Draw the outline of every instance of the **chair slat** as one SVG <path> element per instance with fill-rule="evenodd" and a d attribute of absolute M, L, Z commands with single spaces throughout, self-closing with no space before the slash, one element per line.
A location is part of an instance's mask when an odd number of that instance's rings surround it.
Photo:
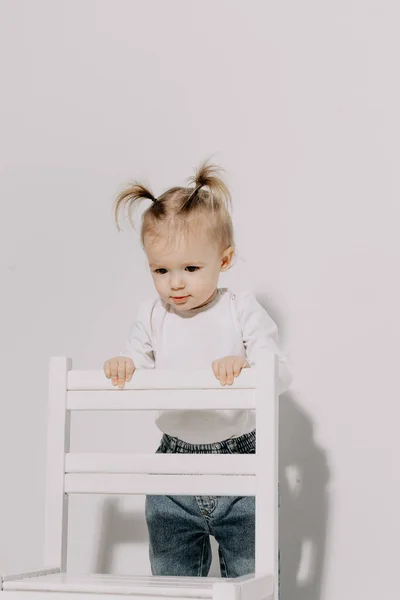
<path fill-rule="evenodd" d="M 150 369 L 136 370 L 130 382 L 125 383 L 125 389 L 161 390 L 176 389 L 194 389 L 201 390 L 220 389 L 222 386 L 210 369 L 201 369 L 188 371 L 155 369 Z M 74 370 L 68 372 L 67 387 L 68 391 L 79 390 L 102 390 L 115 389 L 110 380 L 106 378 L 103 372 L 98 370 Z M 254 389 L 256 386 L 255 382 L 254 369 L 243 369 L 239 377 L 237 377 L 231 387 L 238 389 Z"/>
<path fill-rule="evenodd" d="M 70 494 L 121 494 L 143 495 L 147 494 L 162 495 L 213 495 L 250 496 L 255 495 L 256 485 L 254 476 L 250 475 L 184 475 L 130 474 L 73 474 L 65 474 L 65 493 Z"/>
<path fill-rule="evenodd" d="M 256 469 L 256 456 L 248 454 L 138 454 L 82 453 L 68 453 L 66 457 L 65 466 L 65 473 L 113 473 L 150 474 L 154 473 L 163 474 L 201 474 L 226 475 L 230 474 L 243 475 L 255 475 Z"/>
<path fill-rule="evenodd" d="M 144 411 L 165 410 L 232 410 L 255 409 L 254 391 L 250 389 L 230 389 L 222 388 L 218 390 L 147 390 L 115 389 L 104 391 L 100 390 L 72 391 L 67 391 L 67 410 L 140 410 Z"/>

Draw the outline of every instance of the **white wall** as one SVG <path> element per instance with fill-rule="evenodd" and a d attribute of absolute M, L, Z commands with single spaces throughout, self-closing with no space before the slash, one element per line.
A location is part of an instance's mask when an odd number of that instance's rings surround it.
<path fill-rule="evenodd" d="M 398 597 L 397 575 L 400 495 L 397 374 L 400 327 L 395 311 L 399 304 L 399 180 L 400 96 L 398 72 L 400 8 L 394 0 L 281 1 L 277 2 L 218 0 L 120 1 L 1 0 L 0 39 L 1 105 L 0 220 L 2 400 L 0 406 L 0 572 L 40 565 L 43 540 L 44 473 L 48 361 L 50 355 L 70 355 L 76 368 L 101 368 L 104 360 L 121 349 L 137 303 L 153 290 L 137 238 L 128 228 L 119 235 L 112 219 L 112 199 L 124 183 L 135 177 L 146 178 L 157 194 L 171 185 L 183 184 L 199 161 L 209 154 L 226 167 L 233 192 L 240 261 L 221 283 L 254 290 L 280 326 L 282 345 L 290 360 L 294 376 L 293 389 L 281 397 L 281 535 L 283 600 L 393 600 Z M 141 573 L 149 572 L 142 499 L 108 500 L 80 497 L 71 501 L 70 569 Z M 96 420 L 96 437 L 87 438 L 89 422 L 84 415 L 74 421 L 74 448 L 154 450 L 160 436 L 149 416 L 121 422 L 100 416 Z"/>

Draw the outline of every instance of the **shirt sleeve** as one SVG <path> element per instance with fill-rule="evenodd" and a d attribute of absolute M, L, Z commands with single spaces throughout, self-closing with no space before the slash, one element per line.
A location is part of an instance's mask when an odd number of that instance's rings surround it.
<path fill-rule="evenodd" d="M 124 349 L 119 356 L 129 356 L 133 361 L 136 369 L 151 369 L 155 367 L 155 359 L 152 336 L 151 318 L 155 302 L 153 299 L 150 301 L 145 301 L 139 306 L 136 317 L 131 325 L 125 345 Z"/>
<path fill-rule="evenodd" d="M 258 355 L 263 352 L 268 351 L 275 353 L 278 357 L 279 374 L 278 389 L 278 394 L 281 394 L 289 388 L 292 380 L 292 376 L 288 366 L 286 358 L 279 348 L 279 337 L 277 325 L 251 292 L 244 292 L 236 296 L 237 310 L 237 314 L 245 348 L 247 360 L 251 366 L 256 366 Z"/>

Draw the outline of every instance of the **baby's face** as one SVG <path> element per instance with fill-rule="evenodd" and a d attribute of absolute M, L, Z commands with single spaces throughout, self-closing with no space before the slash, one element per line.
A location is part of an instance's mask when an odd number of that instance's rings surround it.
<path fill-rule="evenodd" d="M 208 232 L 200 230 L 195 233 L 182 234 L 167 248 L 164 240 L 157 238 L 145 237 L 144 244 L 150 269 L 158 294 L 165 302 L 170 304 L 179 312 L 185 312 L 201 306 L 211 300 L 216 292 L 220 272 L 225 270 L 230 266 L 234 252 L 231 247 L 221 253 L 215 244 L 211 243 Z"/>

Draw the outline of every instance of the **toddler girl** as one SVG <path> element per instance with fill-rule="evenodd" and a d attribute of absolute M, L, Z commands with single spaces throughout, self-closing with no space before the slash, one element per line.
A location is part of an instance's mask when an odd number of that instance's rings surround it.
<path fill-rule="evenodd" d="M 232 222 L 229 211 L 230 193 L 216 166 L 204 163 L 189 181 L 189 187 L 173 187 L 157 198 L 145 187 L 136 183 L 121 193 L 115 203 L 115 214 L 118 226 L 118 211 L 125 206 L 130 207 L 145 199 L 152 201 L 142 217 L 141 239 L 148 261 L 157 295 L 141 304 L 129 334 L 126 349 L 120 356 L 107 360 L 104 365 L 105 376 L 120 387 L 130 380 L 136 369 L 211 369 L 222 385 L 231 385 L 242 369 L 256 365 L 258 354 L 267 349 L 279 356 L 279 394 L 288 389 L 291 379 L 286 359 L 279 350 L 277 326 L 251 292 L 235 293 L 228 289 L 218 287 L 219 275 L 231 267 L 235 248 Z M 218 541 L 221 577 L 235 577 L 255 572 L 255 497 L 205 496 L 153 496 L 146 496 L 146 519 L 149 533 L 151 573 L 160 576 L 207 576 L 211 562 L 210 534 Z M 184 411 L 159 411 L 155 422 L 163 434 L 157 453 L 255 453 L 255 411 L 244 410 Z"/>

